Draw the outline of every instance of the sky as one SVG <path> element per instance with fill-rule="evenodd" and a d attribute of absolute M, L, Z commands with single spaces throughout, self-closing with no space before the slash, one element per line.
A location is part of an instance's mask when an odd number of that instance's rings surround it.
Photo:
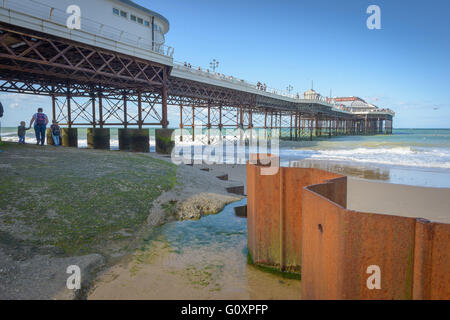
<path fill-rule="evenodd" d="M 166 44 L 175 48 L 174 60 L 207 68 L 212 58 L 219 61 L 218 72 L 254 82 L 261 81 L 274 88 L 283 89 L 290 85 L 299 93 L 311 88 L 313 80 L 315 90 L 326 96 L 357 96 L 381 107 L 387 107 L 395 111 L 394 128 L 450 128 L 450 18 L 450 1 L 360 0 L 271 1 L 237 0 L 135 0 L 135 2 L 161 14 L 170 21 L 170 30 L 166 37 Z M 28 120 L 38 104 L 50 104 L 49 98 L 6 93 L 0 95 L 0 100 L 6 108 L 3 126 L 15 126 L 20 119 Z M 365 24 L 370 15 L 366 11 L 369 5 L 379 5 L 381 12 L 381 30 L 369 30 Z"/>

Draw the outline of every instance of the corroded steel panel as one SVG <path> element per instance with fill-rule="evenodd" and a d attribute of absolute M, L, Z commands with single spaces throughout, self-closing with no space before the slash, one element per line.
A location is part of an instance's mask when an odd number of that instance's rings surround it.
<path fill-rule="evenodd" d="M 341 294 L 344 280 L 344 275 L 340 271 L 342 267 L 344 251 L 344 233 L 338 231 L 344 229 L 344 219 L 341 208 L 335 206 L 330 202 L 324 201 L 323 203 L 319 195 L 309 192 L 305 192 L 303 200 L 302 249 L 302 299 L 339 299 Z"/>
<path fill-rule="evenodd" d="M 441 223 L 433 223 L 424 219 L 417 219 L 416 225 L 415 240 L 414 265 L 413 294 L 413 299 L 450 299 L 450 279 L 449 275 L 450 265 L 450 225 Z"/>
<path fill-rule="evenodd" d="M 249 246 L 254 262 L 276 266 L 284 270 L 300 272 L 301 264 L 302 196 L 304 187 L 314 183 L 319 183 L 332 179 L 343 176 L 317 169 L 291 168 L 282 167 L 276 175 L 261 175 L 261 164 L 256 165 L 249 163 L 247 167 L 248 199 L 248 224 Z"/>
<path fill-rule="evenodd" d="M 351 211 L 329 199 L 333 197 L 333 184 L 337 179 L 325 184 L 313 185 L 306 188 L 303 196 L 302 289 L 302 298 L 311 299 L 449 299 L 449 243 L 450 229 L 448 224 L 434 223 L 427 225 L 420 219 L 388 215 Z M 369 288 L 367 281 L 371 274 L 367 269 L 373 265 L 380 267 L 380 289 Z"/>
<path fill-rule="evenodd" d="M 247 167 L 248 199 L 248 247 L 255 263 L 273 265 L 289 271 L 302 271 L 302 299 L 450 299 L 450 278 L 448 274 L 450 257 L 450 224 L 433 223 L 426 220 L 399 216 L 360 212 L 346 209 L 347 195 L 347 177 L 317 169 L 291 168 L 281 168 L 276 175 L 266 176 L 261 174 L 262 165 L 249 163 Z M 379 267 L 380 275 L 380 288 L 371 286 L 369 280 L 374 273 L 373 266 Z M 256 155 L 251 155 L 250 160 L 255 159 Z"/>

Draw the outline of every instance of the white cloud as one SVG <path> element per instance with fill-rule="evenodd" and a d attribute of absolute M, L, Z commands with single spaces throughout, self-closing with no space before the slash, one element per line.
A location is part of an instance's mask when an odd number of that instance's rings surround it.
<path fill-rule="evenodd" d="M 39 106 L 45 107 L 51 103 L 50 98 L 45 96 L 34 95 L 30 95 L 14 93 L 0 93 L 0 99 L 5 109 L 22 109 L 27 112 L 28 110 L 33 111 Z"/>

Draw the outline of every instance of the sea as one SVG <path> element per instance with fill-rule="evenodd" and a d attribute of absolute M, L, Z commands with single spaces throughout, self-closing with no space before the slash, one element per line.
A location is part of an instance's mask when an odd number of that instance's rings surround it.
<path fill-rule="evenodd" d="M 300 143 L 300 145 L 280 149 L 281 166 L 315 167 L 363 179 L 378 180 L 393 183 L 433 187 L 450 188 L 450 129 L 394 129 L 392 135 L 352 136 L 343 136 L 309 142 Z"/>
<path fill-rule="evenodd" d="M 282 166 L 307 167 L 319 168 L 359 178 L 411 185 L 450 188 L 450 129 L 394 129 L 392 135 L 348 136 L 315 139 L 311 141 L 290 141 L 281 143 L 279 152 Z M 2 140 L 17 142 L 17 128 L 3 127 L 1 131 Z M 79 138 L 79 148 L 87 148 L 86 129 L 80 128 L 78 132 Z M 113 128 L 111 132 L 111 150 L 118 150 L 118 130 Z M 36 142 L 33 130 L 28 130 L 25 142 L 34 144 Z M 155 151 L 154 128 L 150 128 L 150 151 Z"/>

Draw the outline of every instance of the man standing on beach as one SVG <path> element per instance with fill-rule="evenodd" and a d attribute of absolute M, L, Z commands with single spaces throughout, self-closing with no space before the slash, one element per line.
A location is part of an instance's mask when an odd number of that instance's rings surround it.
<path fill-rule="evenodd" d="M 47 115 L 43 113 L 43 109 L 42 108 L 38 108 L 38 113 L 34 114 L 30 122 L 30 129 L 33 124 L 34 121 L 35 123 L 34 128 L 36 136 L 37 143 L 35 144 L 39 145 L 40 142 L 42 147 L 43 146 L 45 141 L 46 127 L 48 123 L 48 119 Z"/>

